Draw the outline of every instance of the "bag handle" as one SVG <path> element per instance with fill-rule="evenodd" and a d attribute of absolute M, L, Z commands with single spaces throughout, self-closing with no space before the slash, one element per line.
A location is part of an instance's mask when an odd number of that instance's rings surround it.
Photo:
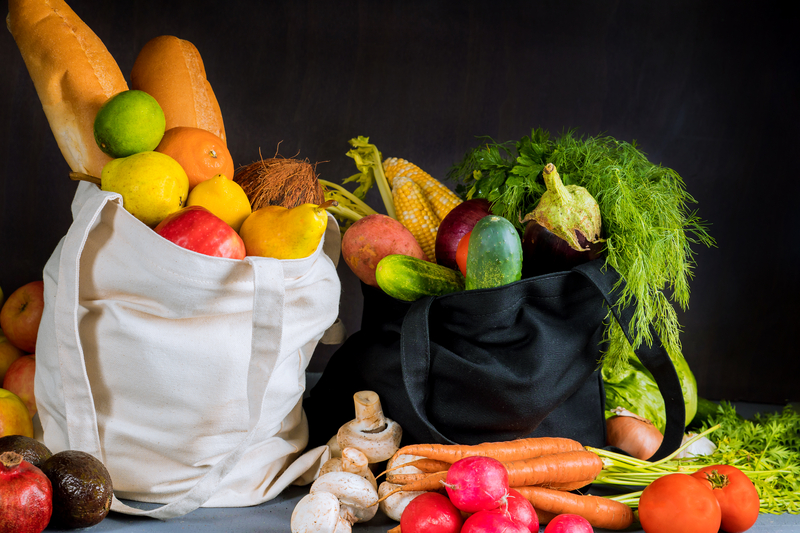
<path fill-rule="evenodd" d="M 272 394 L 274 368 L 281 350 L 269 355 L 263 347 L 276 344 L 282 348 L 283 320 L 283 308 L 285 289 L 282 264 L 279 260 L 263 258 L 247 258 L 253 269 L 254 296 L 253 307 L 253 329 L 250 364 L 248 369 L 249 429 L 242 441 L 224 457 L 208 470 L 186 494 L 171 503 L 149 510 L 129 506 L 113 498 L 111 509 L 133 515 L 164 519 L 182 516 L 198 508 L 211 498 L 224 478 L 233 470 L 268 420 L 268 414 L 277 407 L 271 403 L 280 395 Z M 63 387 L 65 413 L 70 448 L 82 450 L 102 459 L 97 416 L 78 329 L 80 260 L 86 243 L 106 204 L 117 201 L 119 194 L 91 194 L 78 212 L 65 238 L 60 259 L 71 268 L 60 268 L 55 305 L 56 334 L 58 341 L 58 354 L 63 383 L 70 383 L 70 387 Z M 265 384 L 263 394 L 257 394 L 261 384 Z M 268 364 L 258 364 L 262 360 Z"/>
<path fill-rule="evenodd" d="M 405 316 L 401 329 L 401 362 L 403 383 L 415 413 L 429 431 L 433 442 L 455 443 L 442 434 L 429 420 L 426 410 L 428 395 L 428 380 L 430 368 L 430 345 L 429 322 L 430 310 L 435 297 L 429 296 L 420 299 L 413 303 Z M 666 456 L 679 447 L 682 441 L 685 423 L 685 406 L 679 379 L 673 364 L 652 325 L 650 331 L 656 341 L 649 346 L 643 344 L 634 351 L 644 365 L 652 374 L 664 399 L 666 415 L 666 428 L 662 444 L 651 459 L 657 460 Z M 623 330 L 628 341 L 632 343 L 632 336 L 629 328 L 635 307 L 635 303 L 621 310 L 617 304 L 623 281 L 621 277 L 611 266 L 605 266 L 604 260 L 598 259 L 573 268 L 596 287 L 603 296 Z"/>

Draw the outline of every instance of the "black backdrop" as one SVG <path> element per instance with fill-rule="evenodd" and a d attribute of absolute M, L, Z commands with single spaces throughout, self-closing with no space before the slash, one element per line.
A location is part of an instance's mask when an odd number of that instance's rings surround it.
<path fill-rule="evenodd" d="M 480 135 L 514 141 L 539 126 L 556 133 L 570 127 L 588 135 L 603 133 L 640 144 L 651 160 L 680 172 L 719 246 L 698 249 L 689 311 L 681 312 L 684 353 L 696 375 L 701 394 L 709 398 L 779 403 L 800 400 L 800 351 L 798 347 L 800 246 L 795 236 L 800 192 L 796 159 L 800 143 L 800 78 L 797 63 L 797 18 L 787 3 L 711 2 L 574 1 L 246 1 L 71 0 L 70 5 L 107 45 L 127 78 L 139 49 L 152 37 L 168 33 L 193 42 L 202 54 L 210 81 L 222 107 L 230 148 L 238 165 L 277 152 L 316 161 L 322 178 L 337 181 L 355 172 L 347 140 L 358 135 L 369 136 L 386 155 L 407 158 L 441 179 Z M 4 149 L 0 164 L 0 285 L 6 292 L 40 277 L 43 265 L 71 222 L 70 202 L 75 190 L 12 36 L 0 34 L 0 144 Z M 343 296 L 341 314 L 350 331 L 358 329 L 362 298 L 355 278 L 342 263 Z M 322 370 L 330 350 L 320 349 L 310 368 Z"/>

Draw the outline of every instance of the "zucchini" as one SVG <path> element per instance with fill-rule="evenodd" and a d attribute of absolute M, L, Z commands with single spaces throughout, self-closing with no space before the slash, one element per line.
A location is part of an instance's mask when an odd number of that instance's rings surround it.
<path fill-rule="evenodd" d="M 502 216 L 490 215 L 479 220 L 473 228 L 469 243 L 466 266 L 466 289 L 476 289 L 498 287 L 521 279 L 522 259 L 522 247 L 519 233 L 512 223 Z"/>
<path fill-rule="evenodd" d="M 465 284 L 463 275 L 459 272 L 449 268 L 414 257 L 400 254 L 393 254 L 386 256 L 378 262 L 375 274 L 378 286 L 388 295 L 403 301 L 414 301 L 424 296 L 437 296 L 458 291 L 464 290 Z"/>

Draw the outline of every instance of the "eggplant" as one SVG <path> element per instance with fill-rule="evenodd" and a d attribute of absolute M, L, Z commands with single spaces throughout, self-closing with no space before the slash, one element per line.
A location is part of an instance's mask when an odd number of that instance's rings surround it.
<path fill-rule="evenodd" d="M 543 176 L 547 189 L 534 209 L 521 220 L 525 227 L 522 240 L 523 256 L 523 278 L 570 269 L 580 264 L 601 257 L 603 248 L 602 227 L 599 207 L 596 201 L 585 188 L 575 185 L 564 185 L 554 165 L 550 162 L 543 170 Z"/>

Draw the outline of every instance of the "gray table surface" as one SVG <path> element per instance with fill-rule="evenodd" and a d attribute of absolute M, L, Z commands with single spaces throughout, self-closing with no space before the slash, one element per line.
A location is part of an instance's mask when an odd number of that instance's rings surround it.
<path fill-rule="evenodd" d="M 101 532 L 149 533 L 206 532 L 253 533 L 290 532 L 290 515 L 296 504 L 308 492 L 308 487 L 291 486 L 273 500 L 257 506 L 242 508 L 201 508 L 185 516 L 167 521 L 161 521 L 150 518 L 135 517 L 112 512 L 104 521 L 84 531 Z M 761 514 L 753 527 L 748 531 L 754 533 L 800 533 L 800 515 L 783 514 L 779 515 Z M 381 513 L 369 522 L 355 525 L 353 531 L 364 533 L 384 533 L 398 524 Z M 774 410 L 776 406 L 756 404 L 735 404 L 739 413 L 746 417 L 758 412 L 764 412 L 770 409 Z M 643 531 L 638 524 L 634 524 L 627 532 L 639 532 Z M 134 506 L 152 509 L 152 505 L 126 502 Z M 64 531 L 49 526 L 46 531 Z M 600 532 L 607 530 L 595 529 Z"/>

